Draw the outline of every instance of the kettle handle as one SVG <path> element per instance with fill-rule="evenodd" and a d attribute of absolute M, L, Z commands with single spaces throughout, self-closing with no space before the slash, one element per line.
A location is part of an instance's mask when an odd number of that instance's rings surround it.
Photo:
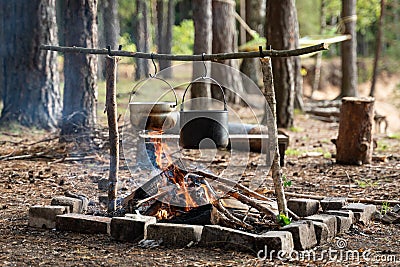
<path fill-rule="evenodd" d="M 171 108 L 173 108 L 177 106 L 178 104 L 178 98 L 176 92 L 170 83 L 169 83 L 164 79 L 154 76 L 150 76 L 150 78 L 139 81 L 133 88 L 131 91 L 129 98 L 129 102 L 127 103 L 130 103 L 133 95 L 134 95 L 135 91 L 136 88 L 140 87 L 143 83 L 149 79 L 156 79 L 162 81 L 167 84 L 170 88 L 171 91 L 173 92 L 175 100 L 175 105 L 171 105 Z M 160 97 L 160 98 L 164 97 L 167 92 Z"/>
<path fill-rule="evenodd" d="M 224 107 L 224 111 L 227 111 L 227 105 L 224 91 L 220 83 L 219 83 L 214 79 L 210 77 L 199 77 L 192 81 L 191 81 L 185 90 L 183 96 L 181 106 L 181 111 L 183 111 L 184 105 L 184 101 L 187 91 L 191 85 L 199 80 L 209 79 L 210 80 L 219 86 L 221 90 L 223 97 Z"/>

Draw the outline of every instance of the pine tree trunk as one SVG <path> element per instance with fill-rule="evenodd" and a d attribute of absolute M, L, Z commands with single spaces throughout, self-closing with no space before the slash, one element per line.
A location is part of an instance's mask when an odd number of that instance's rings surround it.
<path fill-rule="evenodd" d="M 246 12 L 245 20 L 251 29 L 255 30 L 260 36 L 264 35 L 264 31 L 262 26 L 264 23 L 264 15 L 262 11 L 263 0 L 246 0 L 245 4 L 245 8 Z M 261 74 L 261 68 L 260 64 L 259 59 L 255 58 L 248 58 L 243 60 L 241 66 L 241 71 L 251 79 L 252 81 L 258 85 L 260 84 Z M 254 38 L 248 33 L 246 33 L 246 42 L 250 41 Z"/>
<path fill-rule="evenodd" d="M 212 53 L 234 52 L 237 47 L 236 40 L 236 30 L 234 17 L 235 3 L 233 0 L 225 0 L 223 1 L 212 1 L 212 12 L 213 16 L 212 21 L 213 26 L 212 29 L 213 34 L 212 47 Z M 230 86 L 229 90 L 225 89 L 226 100 L 231 103 L 237 104 L 241 103 L 241 99 L 233 92 L 238 92 L 243 91 L 241 77 L 234 72 L 221 68 L 212 68 L 212 77 L 222 83 Z M 211 90 L 212 97 L 219 100 L 222 100 L 222 94 L 218 86 L 212 85 Z M 234 69 L 238 69 L 238 60 L 223 60 L 218 63 L 222 63 L 234 68 Z"/>
<path fill-rule="evenodd" d="M 98 47 L 101 48 L 106 48 L 107 45 L 105 39 L 104 21 L 105 3 L 106 0 L 99 0 L 98 5 L 97 17 L 98 37 Z M 98 59 L 97 74 L 98 80 L 105 80 L 105 74 L 106 76 L 105 69 L 105 56 L 103 55 L 98 55 Z"/>
<path fill-rule="evenodd" d="M 373 68 L 373 72 L 371 85 L 370 92 L 369 96 L 373 97 L 375 93 L 376 79 L 377 81 L 378 71 L 378 65 L 380 56 L 382 49 L 382 34 L 383 22 L 385 14 L 385 0 L 381 0 L 381 11 L 379 20 L 378 25 L 378 30 L 376 38 L 376 46 L 374 62 Z"/>
<path fill-rule="evenodd" d="M 299 94 L 298 104 L 301 104 L 301 80 L 299 57 L 281 58 L 276 57 L 272 59 L 274 82 L 274 86 L 276 91 L 277 109 L 277 119 L 278 127 L 288 128 L 293 125 L 295 94 Z M 268 41 L 268 45 L 271 45 L 273 49 L 281 50 L 294 49 L 298 48 L 298 24 L 296 10 L 294 0 L 284 0 L 280 1 L 267 1 L 266 30 L 266 36 Z"/>
<path fill-rule="evenodd" d="M 59 75 L 57 69 L 57 54 L 54 52 L 38 50 L 41 44 L 58 45 L 55 0 L 32 0 L 30 1 L 1 1 L 0 8 L 2 13 L 0 18 L 2 26 L 0 33 L 1 48 L 0 53 L 0 79 L 0 85 L 4 105 L 0 119 L 2 123 L 16 122 L 26 126 L 35 126 L 39 128 L 51 129 L 57 126 L 61 110 L 59 87 Z"/>
<path fill-rule="evenodd" d="M 204 53 L 209 54 L 212 50 L 212 0 L 194 0 L 192 4 L 193 4 L 193 16 L 195 32 L 194 48 L 193 49 L 194 54 L 200 54 Z M 209 84 L 205 83 L 194 83 L 191 88 L 191 99 L 198 98 L 200 99 L 192 102 L 192 109 L 197 110 L 202 108 L 207 109 L 208 105 L 208 100 L 206 99 L 210 97 L 210 88 Z M 205 70 L 203 64 L 198 62 L 193 62 L 193 79 L 200 77 L 205 75 Z M 209 71 L 211 64 L 208 62 L 204 62 L 206 65 L 207 71 Z"/>
<path fill-rule="evenodd" d="M 352 36 L 352 39 L 341 42 L 341 50 L 342 72 L 342 78 L 341 93 L 339 97 L 352 96 L 358 96 L 357 85 L 357 81 L 358 77 L 357 72 L 357 52 L 356 19 L 356 0 L 342 0 L 342 12 L 341 19 L 343 24 L 344 30 L 343 34 L 347 34 Z"/>
<path fill-rule="evenodd" d="M 118 12 L 118 0 L 99 0 L 98 25 L 98 39 L 99 47 L 104 48 L 110 45 L 112 49 L 117 49 L 119 44 L 119 38 L 120 32 Z M 98 78 L 104 80 L 105 78 L 105 55 L 98 55 Z"/>
<path fill-rule="evenodd" d="M 168 0 L 168 4 L 167 13 L 165 24 L 165 34 L 164 34 L 162 42 L 164 43 L 164 48 L 163 53 L 167 54 L 171 54 L 172 50 L 172 32 L 175 16 L 174 18 L 175 10 L 175 0 Z M 160 66 L 160 70 L 164 70 L 163 73 L 163 77 L 166 78 L 171 78 L 172 76 L 171 61 L 167 60 L 160 60 L 159 62 Z"/>
<path fill-rule="evenodd" d="M 165 24 L 166 18 L 165 13 L 165 1 L 167 0 L 157 0 L 156 4 L 157 22 L 157 32 L 156 37 L 157 43 L 158 53 L 164 53 L 165 49 L 164 35 L 165 31 Z"/>
<path fill-rule="evenodd" d="M 321 52 L 316 55 L 316 59 L 314 77 L 311 94 L 311 98 L 312 98 L 315 91 L 319 90 L 320 85 L 320 81 L 322 64 L 322 52 Z M 321 0 L 320 13 L 320 30 L 319 32 L 321 35 L 324 34 L 326 26 L 326 0 Z"/>
<path fill-rule="evenodd" d="M 150 22 L 149 5 L 148 1 L 144 0 L 136 0 L 136 43 L 137 51 L 148 53 L 150 50 Z M 136 70 L 135 75 L 136 81 L 145 77 L 149 74 L 149 65 L 147 59 L 142 59 L 136 58 Z"/>
<path fill-rule="evenodd" d="M 97 59 L 96 55 L 84 54 L 66 53 L 64 56 L 64 75 L 65 79 L 64 92 L 64 103 L 61 134 L 60 141 L 71 141 L 80 136 L 85 135 L 85 140 L 89 131 L 94 127 L 96 120 L 97 80 Z M 66 46 L 77 46 L 91 48 L 95 47 L 97 43 L 97 31 L 96 16 L 97 12 L 96 1 L 86 0 L 67 0 L 65 8 L 65 38 Z"/>

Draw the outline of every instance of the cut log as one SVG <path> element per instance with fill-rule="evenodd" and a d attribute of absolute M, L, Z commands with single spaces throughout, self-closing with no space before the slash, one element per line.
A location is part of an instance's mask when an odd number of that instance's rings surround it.
<path fill-rule="evenodd" d="M 342 98 L 342 105 L 340 115 L 339 132 L 337 140 L 337 150 L 336 161 L 337 163 L 346 164 L 359 165 L 371 163 L 372 159 L 373 143 L 372 131 L 374 116 L 374 98 L 369 97 L 365 98 L 347 97 Z"/>

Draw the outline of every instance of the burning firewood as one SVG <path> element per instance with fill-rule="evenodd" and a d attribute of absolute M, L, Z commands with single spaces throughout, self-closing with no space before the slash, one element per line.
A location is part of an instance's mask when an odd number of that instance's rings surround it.
<path fill-rule="evenodd" d="M 255 227 L 245 222 L 232 213 L 222 204 L 220 199 L 226 194 L 255 209 L 260 212 L 260 218 L 265 217 L 275 220 L 277 213 L 272 206 L 273 201 L 268 198 L 253 191 L 246 187 L 228 179 L 221 177 L 206 171 L 198 170 L 191 172 L 183 168 L 179 161 L 172 164 L 162 172 L 151 179 L 145 184 L 126 197 L 123 202 L 125 209 L 131 212 L 138 210 L 145 215 L 156 216 L 159 221 L 178 222 L 189 220 L 193 222 L 193 218 L 184 220 L 193 211 L 205 205 L 212 205 L 212 211 L 211 213 L 203 212 L 207 216 L 212 216 L 209 219 L 210 223 L 216 223 L 235 228 L 253 230 Z M 215 182 L 214 187 L 208 183 L 207 178 Z M 216 188 L 225 194 L 217 193 Z M 200 219 L 196 221 L 204 220 Z"/>

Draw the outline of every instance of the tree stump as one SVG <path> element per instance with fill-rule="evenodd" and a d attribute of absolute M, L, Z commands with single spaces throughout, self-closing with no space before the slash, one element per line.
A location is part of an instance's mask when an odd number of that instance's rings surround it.
<path fill-rule="evenodd" d="M 373 143 L 372 131 L 374 116 L 374 98 L 370 97 L 365 98 L 349 97 L 344 97 L 342 100 L 342 104 L 340 114 L 339 132 L 336 145 L 337 147 L 337 151 L 336 162 L 343 164 L 361 165 L 364 163 L 370 163 L 372 159 Z"/>

